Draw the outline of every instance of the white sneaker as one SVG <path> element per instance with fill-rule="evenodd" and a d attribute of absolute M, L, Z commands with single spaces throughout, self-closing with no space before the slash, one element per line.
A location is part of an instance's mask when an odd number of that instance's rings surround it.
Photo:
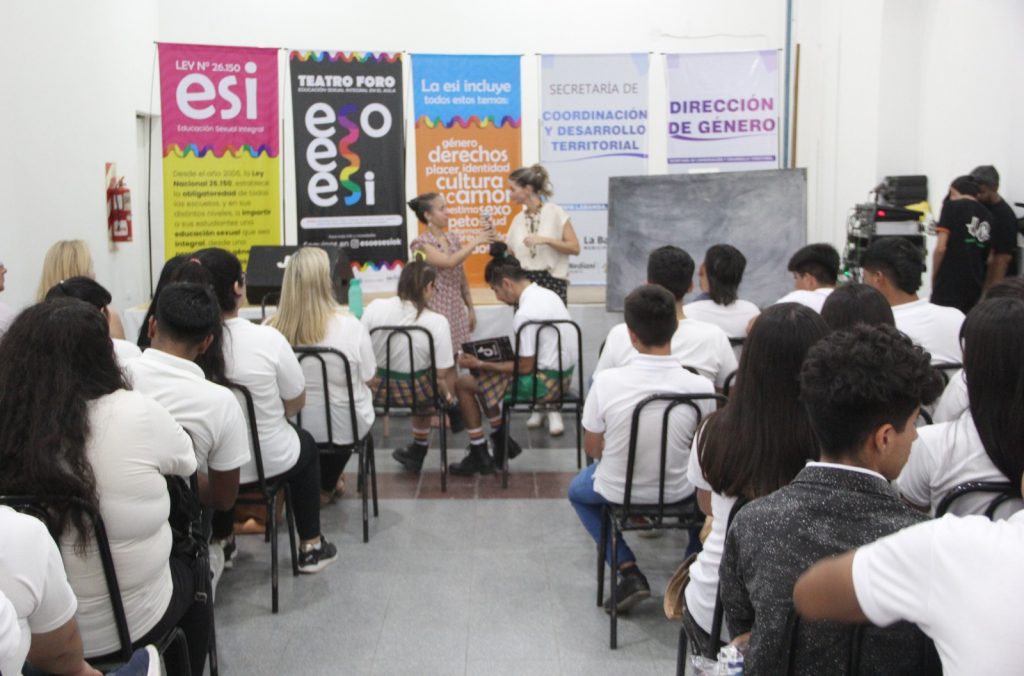
<path fill-rule="evenodd" d="M 556 411 L 551 411 L 547 413 L 548 421 L 548 428 L 550 436 L 561 436 L 564 432 L 564 424 L 560 412 Z"/>
<path fill-rule="evenodd" d="M 531 414 L 526 423 L 526 426 L 531 429 L 535 429 L 541 427 L 543 420 L 543 416 L 540 411 L 534 410 Z"/>
<path fill-rule="evenodd" d="M 224 550 L 220 544 L 215 542 L 210 544 L 209 549 L 209 561 L 212 574 L 211 591 L 215 594 L 217 586 L 225 568 L 225 561 Z"/>

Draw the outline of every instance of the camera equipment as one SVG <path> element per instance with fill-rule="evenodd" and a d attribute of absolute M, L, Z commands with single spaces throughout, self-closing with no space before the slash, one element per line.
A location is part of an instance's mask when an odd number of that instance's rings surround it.
<path fill-rule="evenodd" d="M 861 262 L 863 251 L 876 240 L 883 237 L 899 237 L 906 238 L 926 252 L 925 225 L 921 222 L 922 212 L 904 208 L 908 204 L 927 201 L 927 178 L 923 176 L 896 176 L 887 178 L 870 192 L 874 194 L 874 201 L 855 205 L 847 218 L 847 241 L 843 256 L 843 275 L 852 281 L 861 281 Z"/>

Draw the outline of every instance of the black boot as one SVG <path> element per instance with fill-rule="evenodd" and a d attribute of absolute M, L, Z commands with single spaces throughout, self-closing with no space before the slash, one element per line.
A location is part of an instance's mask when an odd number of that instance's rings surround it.
<path fill-rule="evenodd" d="M 449 420 L 451 432 L 455 434 L 459 433 L 465 430 L 465 426 L 459 405 L 456 400 L 445 408 Z"/>
<path fill-rule="evenodd" d="M 397 449 L 392 453 L 392 457 L 407 470 L 416 473 L 420 472 L 425 457 L 428 449 L 427 445 L 418 444 L 414 442 L 402 448 Z"/>
<path fill-rule="evenodd" d="M 490 436 L 494 452 L 494 461 L 497 466 L 502 466 L 504 461 L 506 448 L 505 447 L 502 430 L 499 429 L 492 432 Z M 514 459 L 522 453 L 522 448 L 516 441 L 509 436 L 508 441 L 508 456 L 509 460 Z"/>
<path fill-rule="evenodd" d="M 467 454 L 460 463 L 453 463 L 449 465 L 449 472 L 454 475 L 459 476 L 471 476 L 477 473 L 484 475 L 493 474 L 495 471 L 495 465 L 491 456 L 488 452 L 486 442 L 474 443 L 469 446 Z"/>

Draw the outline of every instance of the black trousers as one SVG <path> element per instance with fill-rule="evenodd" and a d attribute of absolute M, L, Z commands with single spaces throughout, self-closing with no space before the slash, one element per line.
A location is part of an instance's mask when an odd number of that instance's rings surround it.
<path fill-rule="evenodd" d="M 267 480 L 285 479 L 290 488 L 298 534 L 301 540 L 312 540 L 321 534 L 319 493 L 321 485 L 321 467 L 319 459 L 319 450 L 313 437 L 306 430 L 296 429 L 300 442 L 300 452 L 296 464 L 282 474 L 274 477 L 267 477 Z M 234 509 L 226 511 L 218 511 L 214 513 L 212 523 L 212 534 L 214 538 L 221 539 L 229 537 L 233 531 L 234 523 Z M 258 482 L 239 485 L 239 492 L 258 490 Z M 267 518 L 275 518 L 271 513 Z"/>

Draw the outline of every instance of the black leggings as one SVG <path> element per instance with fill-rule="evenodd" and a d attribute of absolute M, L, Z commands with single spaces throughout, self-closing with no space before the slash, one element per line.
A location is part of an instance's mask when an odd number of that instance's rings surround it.
<path fill-rule="evenodd" d="M 267 477 L 268 481 L 283 478 L 290 486 L 292 502 L 298 534 L 301 540 L 313 540 L 321 534 L 319 492 L 321 484 L 321 476 L 318 447 L 312 436 L 305 430 L 297 429 L 300 442 L 300 452 L 296 463 L 282 474 L 275 477 Z M 229 537 L 233 531 L 234 523 L 234 508 L 230 510 L 214 512 L 212 523 L 212 536 L 220 540 Z M 258 490 L 258 482 L 239 485 L 239 492 Z M 274 514 L 267 514 L 268 519 L 276 518 Z"/>
<path fill-rule="evenodd" d="M 320 455 L 321 489 L 328 492 L 334 492 L 337 482 L 343 472 L 346 465 L 353 453 L 353 445 L 332 445 L 331 452 Z"/>
<path fill-rule="evenodd" d="M 180 627 L 184 633 L 188 645 L 191 674 L 202 675 L 208 651 L 212 616 L 211 609 L 212 598 L 207 602 L 195 601 L 195 591 L 196 577 L 189 561 L 173 557 L 169 560 L 173 586 L 171 600 L 163 616 L 153 628 L 143 636 L 133 642 L 133 649 L 137 649 L 149 644 L 156 644 L 175 627 Z M 178 662 L 177 652 L 172 648 L 164 655 L 168 674 L 180 674 L 187 672 Z M 87 661 L 104 662 L 117 661 L 120 657 L 118 653 L 105 656 L 87 658 Z"/>

